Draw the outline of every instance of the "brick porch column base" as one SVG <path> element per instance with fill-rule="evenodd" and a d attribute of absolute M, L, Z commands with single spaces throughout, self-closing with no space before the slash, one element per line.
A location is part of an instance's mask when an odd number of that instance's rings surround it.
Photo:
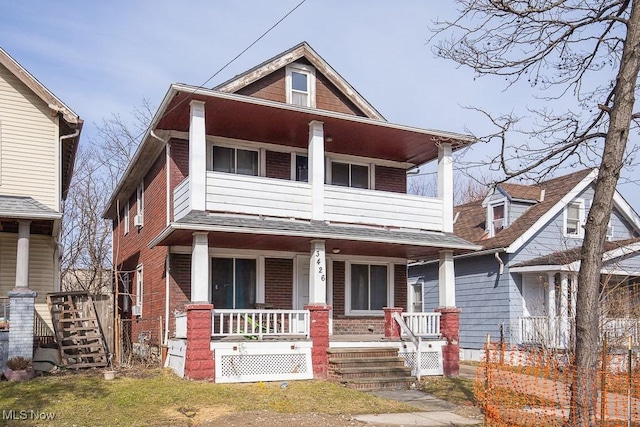
<path fill-rule="evenodd" d="M 7 358 L 19 356 L 29 359 L 33 359 L 34 332 L 35 300 L 37 293 L 27 288 L 15 288 L 8 292 L 10 303 L 11 325 L 9 329 L 8 353 Z"/>
<path fill-rule="evenodd" d="M 327 351 L 329 347 L 329 313 L 332 307 L 328 305 L 308 305 L 303 308 L 310 311 L 310 336 L 313 344 L 312 353 L 313 374 L 315 379 L 326 379 L 328 371 L 328 356 Z"/>
<path fill-rule="evenodd" d="M 445 376 L 458 376 L 460 363 L 459 354 L 459 320 L 461 309 L 453 307 L 454 308 L 438 308 L 434 310 L 441 313 L 440 324 L 440 331 L 447 343 L 443 348 L 443 368 Z"/>
<path fill-rule="evenodd" d="M 185 378 L 195 380 L 210 379 L 214 379 L 214 361 L 213 352 L 210 347 L 211 343 L 212 323 L 212 315 L 213 305 L 206 303 L 195 303 L 186 305 L 187 317 L 187 341 L 185 363 Z"/>
<path fill-rule="evenodd" d="M 385 333 L 384 334 L 385 338 L 400 338 L 401 334 L 400 326 L 393 317 L 393 313 L 397 313 L 401 316 L 403 309 L 398 307 L 383 307 L 385 324 L 384 329 Z"/>

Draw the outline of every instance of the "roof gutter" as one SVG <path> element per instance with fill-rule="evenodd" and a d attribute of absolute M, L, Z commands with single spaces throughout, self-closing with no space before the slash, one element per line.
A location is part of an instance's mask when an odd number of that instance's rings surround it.
<path fill-rule="evenodd" d="M 496 254 L 508 251 L 503 247 L 497 248 L 480 251 L 456 255 L 454 256 L 454 260 L 468 258 L 478 256 Z M 439 262 L 438 258 L 433 260 L 419 261 L 408 264 L 409 267 L 416 266 L 427 265 Z"/>

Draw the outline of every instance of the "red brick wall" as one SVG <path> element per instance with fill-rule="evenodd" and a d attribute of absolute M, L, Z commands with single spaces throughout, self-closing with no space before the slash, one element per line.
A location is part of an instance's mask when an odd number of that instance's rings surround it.
<path fill-rule="evenodd" d="M 293 259 L 265 258 L 265 304 L 272 306 L 275 309 L 292 309 L 293 266 Z"/>
<path fill-rule="evenodd" d="M 407 270 L 406 265 L 398 264 L 394 264 L 394 307 L 399 307 L 403 308 L 403 311 L 407 311 Z"/>
<path fill-rule="evenodd" d="M 185 304 L 190 303 L 191 289 L 191 254 L 170 254 L 170 277 L 169 292 L 170 298 L 169 302 L 170 306 L 170 312 L 176 310 L 181 311 L 185 311 Z M 173 323 L 172 327 L 176 326 Z"/>
<path fill-rule="evenodd" d="M 376 190 L 403 193 L 407 193 L 406 175 L 406 171 L 402 169 L 382 166 L 375 166 L 375 184 Z"/>
<path fill-rule="evenodd" d="M 136 337 L 141 330 L 148 329 L 150 324 L 159 326 L 159 317 L 165 315 L 165 258 L 167 251 L 166 247 L 156 247 L 150 250 L 146 245 L 165 228 L 166 222 L 166 165 L 164 150 L 158 156 L 144 178 L 144 227 L 133 227 L 133 218 L 136 213 L 136 196 L 134 188 L 130 198 L 130 230 L 127 235 L 123 235 L 123 223 L 114 223 L 113 246 L 113 259 L 117 269 L 122 272 L 131 271 L 131 280 L 132 302 L 136 302 L 136 280 L 135 271 L 138 264 L 143 264 L 143 321 L 132 322 L 132 336 Z M 154 327 L 152 333 L 151 344 L 157 344 L 162 338 Z M 120 212 L 120 218 L 124 217 Z M 158 319 L 155 323 L 152 319 Z"/>
<path fill-rule="evenodd" d="M 345 309 L 345 262 L 341 261 L 333 261 L 333 270 L 332 274 L 333 278 L 333 293 L 332 297 L 333 317 L 335 319 L 339 316 L 344 315 Z"/>
<path fill-rule="evenodd" d="M 266 177 L 290 180 L 291 178 L 291 153 L 287 153 L 270 151 L 266 151 Z"/>

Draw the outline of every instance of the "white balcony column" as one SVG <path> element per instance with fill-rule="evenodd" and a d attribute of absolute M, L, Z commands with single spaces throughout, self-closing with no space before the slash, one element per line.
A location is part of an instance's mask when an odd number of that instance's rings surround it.
<path fill-rule="evenodd" d="M 206 210 L 206 138 L 205 115 L 204 101 L 193 100 L 190 104 L 189 150 L 189 194 L 190 210 L 198 210 L 202 211 Z"/>
<path fill-rule="evenodd" d="M 559 315 L 560 319 L 560 342 L 561 348 L 565 348 L 568 344 L 569 334 L 568 309 L 569 294 L 568 291 L 568 274 L 563 271 L 560 275 L 561 280 L 560 287 L 561 298 L 560 303 L 560 311 Z"/>
<path fill-rule="evenodd" d="M 194 232 L 193 237 L 191 263 L 191 302 L 210 302 L 209 289 L 209 267 L 210 263 L 208 245 L 208 232 Z"/>
<path fill-rule="evenodd" d="M 325 173 L 324 133 L 323 128 L 323 122 L 313 120 L 309 124 L 308 166 L 309 170 L 308 176 L 312 191 L 312 205 L 311 220 L 324 220 L 324 195 Z"/>
<path fill-rule="evenodd" d="M 30 247 L 30 227 L 31 221 L 18 221 L 18 237 L 17 244 L 16 265 L 15 288 L 20 289 L 29 289 L 29 269 Z"/>
<path fill-rule="evenodd" d="M 455 298 L 455 276 L 453 254 L 453 250 L 442 250 L 439 254 L 439 308 L 451 308 L 456 306 Z"/>
<path fill-rule="evenodd" d="M 440 143 L 438 150 L 438 192 L 437 197 L 443 201 L 443 232 L 453 232 L 453 172 L 452 149 L 451 143 Z"/>
<path fill-rule="evenodd" d="M 325 240 L 311 240 L 311 250 L 309 268 L 309 305 L 326 305 L 327 274 L 326 265 Z"/>

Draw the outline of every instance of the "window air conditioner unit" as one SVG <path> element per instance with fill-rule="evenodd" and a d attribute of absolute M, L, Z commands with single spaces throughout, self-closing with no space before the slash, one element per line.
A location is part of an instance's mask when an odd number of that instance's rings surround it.
<path fill-rule="evenodd" d="M 136 306 L 132 306 L 132 315 L 137 316 L 141 316 L 142 314 L 142 307 L 139 305 L 134 305 Z"/>
<path fill-rule="evenodd" d="M 143 217 L 140 215 L 135 215 L 134 218 L 134 226 L 138 226 L 139 227 L 143 226 Z"/>

